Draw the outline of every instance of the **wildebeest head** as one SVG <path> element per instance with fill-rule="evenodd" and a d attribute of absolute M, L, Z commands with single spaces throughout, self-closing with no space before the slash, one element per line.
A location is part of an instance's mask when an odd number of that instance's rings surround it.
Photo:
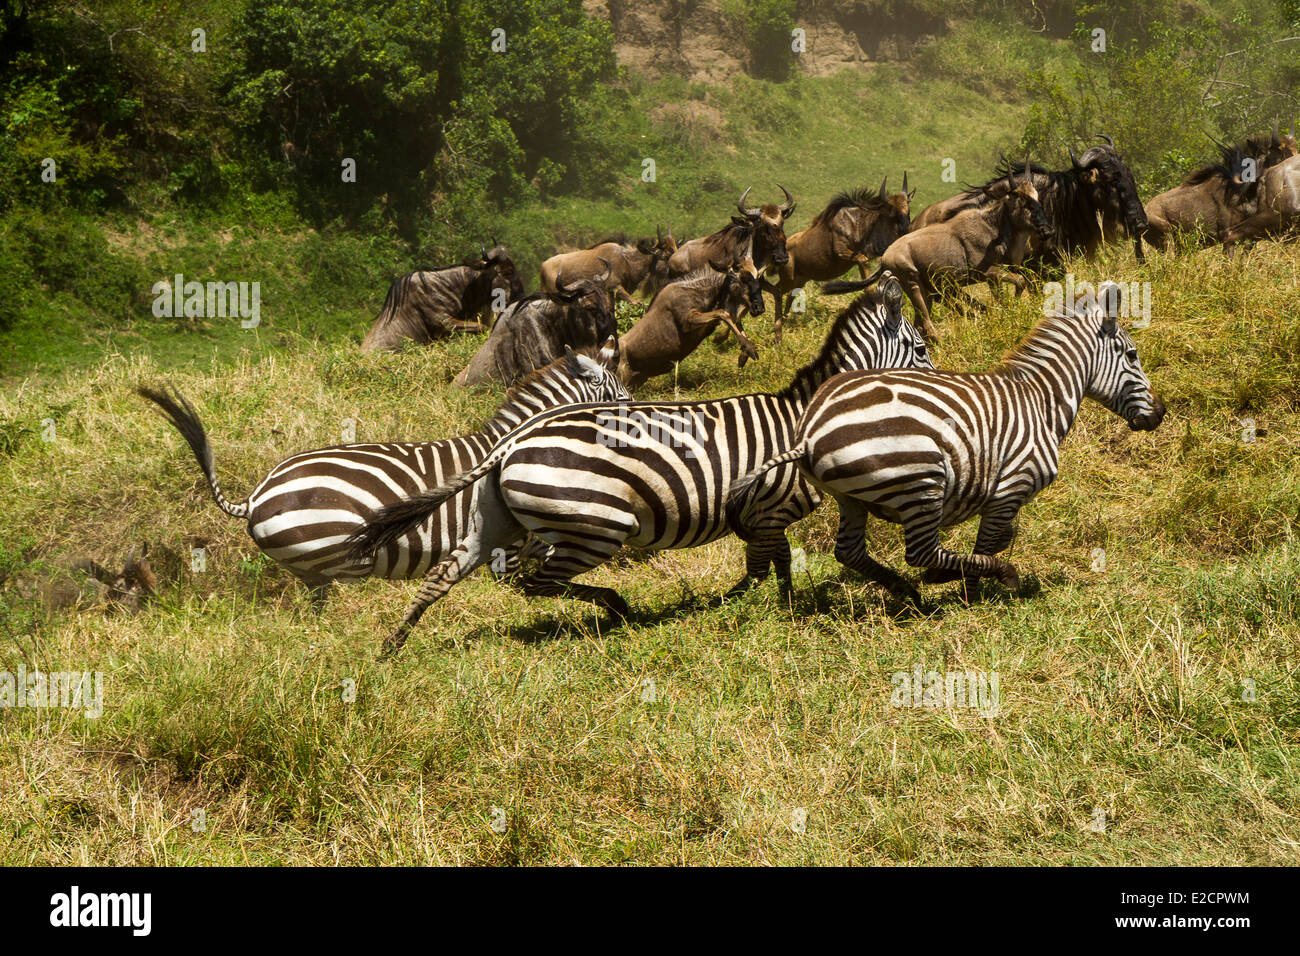
<path fill-rule="evenodd" d="M 1078 158 L 1070 151 L 1073 170 L 1083 184 L 1092 207 L 1111 222 L 1121 223 L 1131 235 L 1138 235 L 1147 228 L 1147 221 L 1133 175 L 1118 153 L 1110 136 L 1099 134 L 1104 144 L 1091 147 Z"/>
<path fill-rule="evenodd" d="M 746 267 L 748 263 L 738 258 L 729 265 L 710 262 L 710 268 L 724 275 L 714 307 L 724 307 L 734 314 L 742 307 L 747 308 L 750 313 L 755 315 L 762 314 L 765 308 L 762 292 L 762 283 L 753 269 Z"/>
<path fill-rule="evenodd" d="M 767 204 L 761 206 L 747 207 L 745 201 L 752 187 L 746 189 L 736 204 L 742 217 L 733 217 L 733 223 L 748 224 L 752 230 L 752 258 L 760 269 L 769 265 L 782 266 L 788 262 L 784 224 L 796 205 L 790 193 L 778 183 L 785 197 L 785 203 L 781 205 Z"/>
<path fill-rule="evenodd" d="M 1051 239 L 1053 231 L 1041 205 L 1038 191 L 1030 174 L 1014 178 L 1009 171 L 1006 178 L 1006 200 L 1012 225 L 1016 230 L 1035 230 L 1043 241 Z M 1024 169 L 1031 168 L 1027 158 Z"/>
<path fill-rule="evenodd" d="M 479 260 L 469 264 L 481 271 L 491 273 L 490 286 L 493 290 L 505 288 L 508 292 L 508 301 L 514 301 L 524 296 L 524 289 L 521 277 L 506 249 L 493 238 L 491 250 L 481 246 Z"/>
<path fill-rule="evenodd" d="M 598 327 L 602 321 L 612 322 L 615 314 L 613 295 L 607 286 L 611 271 L 610 263 L 602 257 L 598 257 L 605 267 L 604 272 L 599 275 L 577 279 L 570 283 L 565 282 L 562 273 L 557 276 L 555 298 L 569 305 L 575 305 L 583 311 L 598 318 Z"/>
<path fill-rule="evenodd" d="M 905 170 L 901 192 L 890 194 L 887 189 L 887 176 L 883 179 L 877 195 L 878 202 L 885 203 L 889 208 L 889 214 L 877 218 L 862 247 L 874 255 L 879 255 L 895 240 L 909 231 L 911 227 L 910 203 L 915 193 L 915 189 L 908 191 L 908 175 Z"/>

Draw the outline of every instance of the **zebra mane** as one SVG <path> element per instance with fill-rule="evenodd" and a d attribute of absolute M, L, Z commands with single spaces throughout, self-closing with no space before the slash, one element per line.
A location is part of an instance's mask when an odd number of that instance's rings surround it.
<path fill-rule="evenodd" d="M 1027 365 L 1034 364 L 1034 360 L 1041 358 L 1048 352 L 1047 345 L 1051 342 L 1060 341 L 1057 332 L 1077 327 L 1088 318 L 1086 313 L 1067 309 L 1044 317 L 1015 345 L 1003 355 L 998 365 L 989 370 L 993 374 L 1016 375 L 1023 374 Z"/>
<path fill-rule="evenodd" d="M 508 389 L 502 402 L 492 416 L 477 431 L 484 431 L 495 425 L 511 428 L 523 418 L 531 416 L 537 409 L 537 399 L 547 385 L 581 377 L 577 356 L 584 356 L 600 364 L 598 345 L 575 350 L 574 357 L 566 355 L 532 371 L 518 380 Z"/>
<path fill-rule="evenodd" d="M 865 320 L 874 313 L 879 304 L 874 294 L 869 292 L 858 297 L 836 316 L 817 356 L 801 368 L 795 375 L 789 385 L 778 394 L 782 398 L 792 398 L 803 392 L 810 396 L 822 382 L 840 370 L 840 355 L 846 341 L 860 333 Z"/>

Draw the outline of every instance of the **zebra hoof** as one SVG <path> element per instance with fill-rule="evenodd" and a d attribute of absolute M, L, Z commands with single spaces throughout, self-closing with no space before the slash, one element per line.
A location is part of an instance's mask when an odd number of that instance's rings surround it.
<path fill-rule="evenodd" d="M 1015 567 L 1007 563 L 1006 567 L 997 574 L 997 581 L 1005 588 L 1013 592 L 1018 592 L 1020 587 L 1020 577 Z"/>

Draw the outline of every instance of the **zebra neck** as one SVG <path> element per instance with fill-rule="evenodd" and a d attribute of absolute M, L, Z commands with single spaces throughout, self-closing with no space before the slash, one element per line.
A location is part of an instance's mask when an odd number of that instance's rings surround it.
<path fill-rule="evenodd" d="M 1086 336 L 1093 330 L 1057 316 L 1041 322 L 1004 362 L 1001 371 L 1039 394 L 1050 431 L 1060 443 L 1071 429 L 1087 389 L 1093 358 L 1093 350 L 1087 347 Z"/>

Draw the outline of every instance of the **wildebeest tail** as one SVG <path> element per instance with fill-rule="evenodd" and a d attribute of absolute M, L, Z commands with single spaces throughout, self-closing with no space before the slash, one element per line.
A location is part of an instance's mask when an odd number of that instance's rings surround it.
<path fill-rule="evenodd" d="M 821 284 L 821 293 L 833 295 L 865 290 L 878 281 L 885 270 L 885 265 L 881 263 L 872 275 L 863 280 L 835 280 Z"/>
<path fill-rule="evenodd" d="M 222 510 L 233 517 L 246 519 L 250 513 L 247 502 L 233 504 L 224 495 L 216 479 L 213 455 L 205 430 L 197 414 L 190 403 L 173 386 L 164 386 L 161 390 L 140 385 L 136 390 L 140 395 L 158 406 L 186 440 L 206 478 L 215 501 Z"/>
<path fill-rule="evenodd" d="M 504 456 L 505 451 L 500 443 L 484 460 L 471 469 L 448 479 L 443 485 L 420 492 L 374 511 L 363 526 L 348 537 L 348 558 L 356 563 L 371 560 L 379 550 L 416 529 L 434 512 L 457 493 L 471 486 L 491 472 Z"/>

